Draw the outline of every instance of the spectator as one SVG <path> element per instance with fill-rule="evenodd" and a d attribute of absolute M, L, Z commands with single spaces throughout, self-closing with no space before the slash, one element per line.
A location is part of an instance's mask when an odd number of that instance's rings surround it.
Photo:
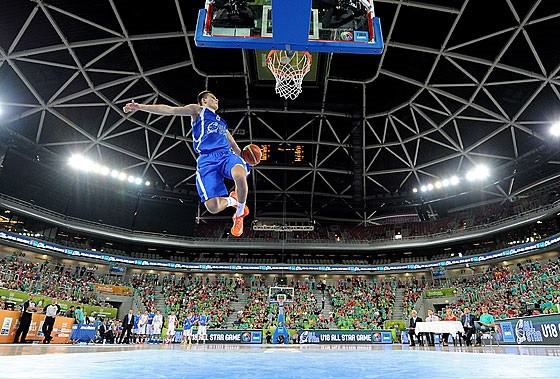
<path fill-rule="evenodd" d="M 67 311 L 66 310 L 65 317 L 74 318 L 75 318 L 75 307 L 71 305 Z"/>
<path fill-rule="evenodd" d="M 83 311 L 82 310 L 80 306 L 77 306 L 75 312 L 75 319 L 78 324 L 83 324 L 85 320 Z"/>
<path fill-rule="evenodd" d="M 479 321 L 475 322 L 475 327 L 478 332 L 477 337 L 476 345 L 481 346 L 481 338 L 482 334 L 491 330 L 495 327 L 494 317 L 488 313 L 488 308 L 482 305 L 481 310 L 482 313 L 479 318 Z"/>

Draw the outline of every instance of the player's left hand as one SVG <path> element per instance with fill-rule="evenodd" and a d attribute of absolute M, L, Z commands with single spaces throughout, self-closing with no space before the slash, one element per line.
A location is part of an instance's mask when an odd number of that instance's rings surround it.
<path fill-rule="evenodd" d="M 124 113 L 128 113 L 134 111 L 139 110 L 140 108 L 139 104 L 132 100 L 131 102 L 126 104 L 123 108 Z"/>

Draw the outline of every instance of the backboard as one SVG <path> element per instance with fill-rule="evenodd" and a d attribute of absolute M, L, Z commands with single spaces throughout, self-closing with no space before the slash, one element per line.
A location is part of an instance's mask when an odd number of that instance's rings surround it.
<path fill-rule="evenodd" d="M 208 0 L 205 8 L 199 11 L 195 36 L 196 46 L 218 48 L 237 48 L 259 50 L 286 50 L 331 53 L 381 54 L 384 47 L 380 21 L 374 14 L 373 0 L 334 0 L 330 1 L 310 0 L 256 0 L 251 2 L 244 0 Z"/>
<path fill-rule="evenodd" d="M 278 303 L 277 296 L 278 294 L 282 294 L 286 295 L 286 300 L 283 302 L 286 304 L 293 303 L 293 302 L 295 298 L 295 292 L 293 287 L 270 287 L 269 289 L 268 302 L 277 304 Z"/>

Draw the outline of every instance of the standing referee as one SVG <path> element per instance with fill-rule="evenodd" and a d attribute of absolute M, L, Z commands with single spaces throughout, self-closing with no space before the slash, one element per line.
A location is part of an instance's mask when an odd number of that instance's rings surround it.
<path fill-rule="evenodd" d="M 31 322 L 32 318 L 32 314 L 36 311 L 36 307 L 35 302 L 33 302 L 34 295 L 30 293 L 28 300 L 23 303 L 22 310 L 22 314 L 20 319 L 19 326 L 16 332 L 14 343 L 25 343 L 27 334 L 30 327 Z"/>
<path fill-rule="evenodd" d="M 43 324 L 42 330 L 44 337 L 43 343 L 48 344 L 51 342 L 52 338 L 51 334 L 53 329 L 54 324 L 56 315 L 61 311 L 60 307 L 57 303 L 57 299 L 53 297 L 52 303 L 45 307 L 44 310 L 46 318 Z"/>

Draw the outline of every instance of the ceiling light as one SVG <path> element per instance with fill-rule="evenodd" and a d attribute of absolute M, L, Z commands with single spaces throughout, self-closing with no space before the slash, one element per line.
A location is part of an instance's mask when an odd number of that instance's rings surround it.
<path fill-rule="evenodd" d="M 136 178 L 135 177 L 134 182 L 136 185 L 140 185 L 142 183 L 142 179 L 140 178 Z"/>
<path fill-rule="evenodd" d="M 423 187 L 422 185 L 420 189 L 421 191 L 422 192 L 426 192 L 427 190 L 427 188 L 424 184 Z"/>
<path fill-rule="evenodd" d="M 122 181 L 126 180 L 127 177 L 125 173 L 122 172 L 118 175 L 118 179 Z"/>
<path fill-rule="evenodd" d="M 150 181 L 146 181 L 145 184 L 145 186 L 150 186 L 151 184 L 151 182 Z"/>
<path fill-rule="evenodd" d="M 449 186 L 450 183 L 448 179 L 444 179 L 442 182 L 442 186 L 445 187 Z"/>
<path fill-rule="evenodd" d="M 550 130 L 550 134 L 551 134 L 556 137 L 559 137 L 560 135 L 560 121 L 558 121 L 551 126 Z"/>
<path fill-rule="evenodd" d="M 110 169 L 109 168 L 105 166 L 101 166 L 100 169 L 100 173 L 105 176 L 109 175 L 110 171 Z"/>
<path fill-rule="evenodd" d="M 456 176 L 454 176 L 450 178 L 450 184 L 453 185 L 457 185 L 459 182 L 459 178 Z"/>
<path fill-rule="evenodd" d="M 128 176 L 128 181 L 129 183 L 133 183 L 135 181 L 135 177 L 131 175 Z"/>
<path fill-rule="evenodd" d="M 466 179 L 469 181 L 481 180 L 486 179 L 489 175 L 489 171 L 487 167 L 485 166 L 479 165 L 481 166 L 476 166 L 466 174 Z"/>
<path fill-rule="evenodd" d="M 440 188 L 442 187 L 442 183 L 439 181 L 438 180 L 435 184 L 435 188 L 439 189 Z"/>
<path fill-rule="evenodd" d="M 110 174 L 111 177 L 116 178 L 119 176 L 119 172 L 118 171 L 113 169 Z"/>
<path fill-rule="evenodd" d="M 417 193 L 418 191 L 418 189 L 417 188 L 413 188 L 412 191 L 413 193 Z"/>
<path fill-rule="evenodd" d="M 427 185 L 428 192 L 429 191 L 430 191 L 434 189 L 434 185 L 430 183 L 430 184 Z"/>

